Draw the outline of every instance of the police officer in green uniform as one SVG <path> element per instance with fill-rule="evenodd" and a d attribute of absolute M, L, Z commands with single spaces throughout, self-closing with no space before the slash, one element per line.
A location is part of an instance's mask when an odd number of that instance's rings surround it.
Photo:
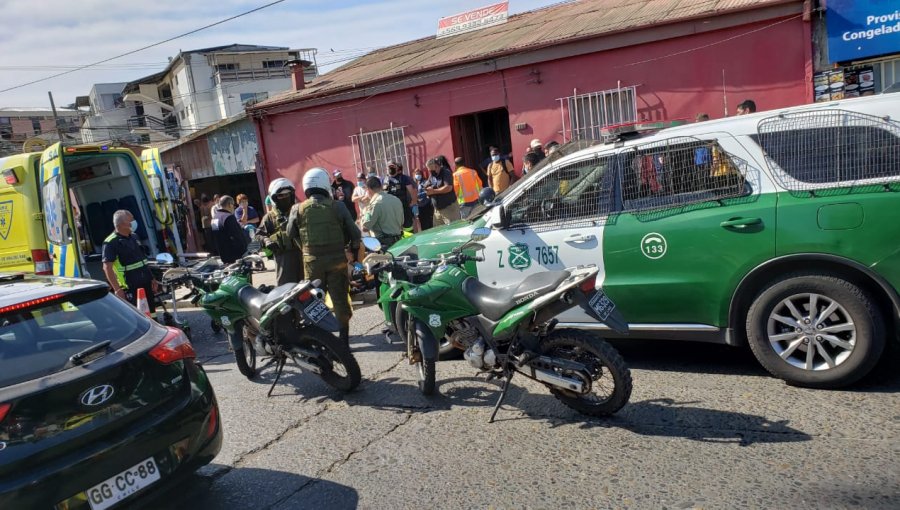
<path fill-rule="evenodd" d="M 348 245 L 355 258 L 361 241 L 361 233 L 344 204 L 331 198 L 329 176 L 323 168 L 313 168 L 304 174 L 302 183 L 306 200 L 291 209 L 287 227 L 288 237 L 299 246 L 303 254 L 305 277 L 311 280 L 321 280 L 323 290 L 329 293 L 336 317 L 341 325 L 340 336 L 349 346 L 349 323 L 352 313 L 348 297 L 349 289 L 348 262 L 346 252 Z"/>
<path fill-rule="evenodd" d="M 155 305 L 153 297 L 159 288 L 148 267 L 146 257 L 142 247 L 133 233 L 137 228 L 137 222 L 128 210 L 117 210 L 113 216 L 115 231 L 105 239 L 102 249 L 103 270 L 111 287 L 116 295 L 136 305 L 137 297 L 137 291 L 140 287 L 145 289 L 150 312 L 155 314 Z"/>
<path fill-rule="evenodd" d="M 304 271 L 301 251 L 297 246 L 287 235 L 288 216 L 296 200 L 295 188 L 292 182 L 285 178 L 278 178 L 271 182 L 268 189 L 273 205 L 270 211 L 264 216 L 257 231 L 257 236 L 265 248 L 271 251 L 276 263 L 276 271 L 277 285 L 300 282 L 304 279 Z"/>

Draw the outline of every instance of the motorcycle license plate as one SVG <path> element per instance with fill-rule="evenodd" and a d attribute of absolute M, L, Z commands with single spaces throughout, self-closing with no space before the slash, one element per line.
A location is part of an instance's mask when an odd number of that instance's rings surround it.
<path fill-rule="evenodd" d="M 598 315 L 601 321 L 605 321 L 615 309 L 615 305 L 602 291 L 596 291 L 589 300 L 589 305 L 594 312 Z"/>
<path fill-rule="evenodd" d="M 103 510 L 112 506 L 148 486 L 160 480 L 160 473 L 155 460 L 151 457 L 96 485 L 90 488 L 86 492 L 91 510 Z"/>
<path fill-rule="evenodd" d="M 304 313 L 313 323 L 317 323 L 327 316 L 330 312 L 324 301 L 317 299 L 304 309 Z"/>

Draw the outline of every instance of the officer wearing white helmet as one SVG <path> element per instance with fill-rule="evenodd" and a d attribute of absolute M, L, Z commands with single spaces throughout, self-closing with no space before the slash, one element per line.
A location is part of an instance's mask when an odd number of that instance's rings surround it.
<path fill-rule="evenodd" d="M 272 202 L 272 208 L 263 218 L 257 231 L 257 236 L 263 245 L 272 252 L 276 265 L 277 286 L 287 283 L 295 283 L 304 280 L 302 254 L 298 246 L 290 240 L 287 234 L 288 215 L 296 200 L 295 187 L 291 181 L 285 178 L 278 178 L 271 182 L 268 189 L 269 197 Z"/>
<path fill-rule="evenodd" d="M 352 313 L 348 297 L 349 291 L 348 264 L 346 253 L 348 246 L 356 258 L 362 235 L 344 203 L 332 199 L 330 178 L 323 168 L 312 168 L 304 174 L 302 182 L 306 200 L 291 209 L 287 229 L 288 237 L 302 249 L 305 276 L 311 280 L 321 280 L 323 290 L 328 292 L 332 301 L 335 315 L 341 325 L 340 337 L 349 347 L 349 323 Z"/>

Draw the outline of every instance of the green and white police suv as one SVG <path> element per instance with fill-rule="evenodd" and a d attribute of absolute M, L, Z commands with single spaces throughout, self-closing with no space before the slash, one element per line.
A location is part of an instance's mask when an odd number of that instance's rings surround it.
<path fill-rule="evenodd" d="M 900 94 L 843 100 L 663 129 L 650 136 L 595 145 L 550 162 L 502 194 L 492 207 L 476 211 L 468 220 L 424 232 L 395 244 L 390 250 L 396 255 L 415 249 L 421 257 L 433 257 L 466 241 L 474 227 L 489 226 L 493 232 L 484 242 L 484 261 L 468 268 L 481 282 L 498 287 L 514 283 L 535 272 L 593 263 L 601 269 L 597 282 L 619 307 L 635 337 L 706 341 L 737 345 L 747 342 L 762 365 L 775 376 L 795 385 L 830 388 L 852 384 L 872 369 L 889 341 L 896 341 L 900 315 Z M 605 330 L 576 307 L 558 317 L 561 327 Z"/>

